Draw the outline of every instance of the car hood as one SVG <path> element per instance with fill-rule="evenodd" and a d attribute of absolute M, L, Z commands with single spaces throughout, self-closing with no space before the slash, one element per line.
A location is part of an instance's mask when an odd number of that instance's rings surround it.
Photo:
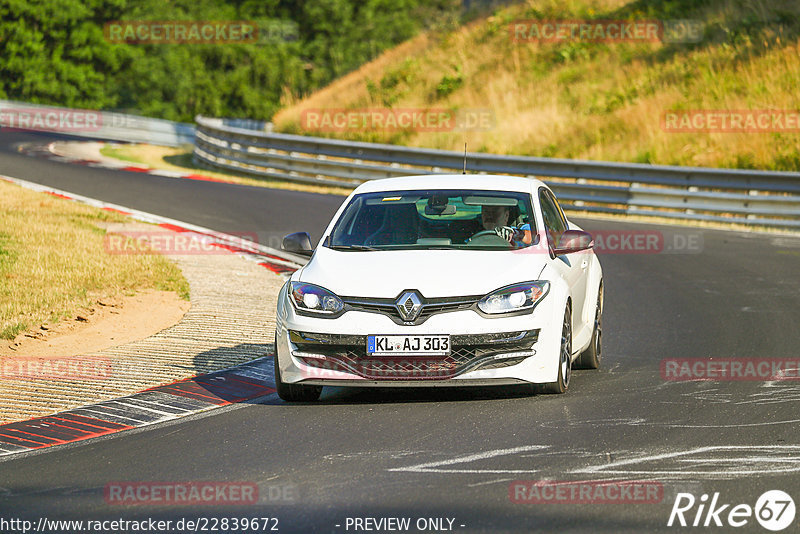
<path fill-rule="evenodd" d="M 358 297 L 395 298 L 405 289 L 416 289 L 429 298 L 452 296 L 482 295 L 509 284 L 537 279 L 549 256 L 537 247 L 513 251 L 443 250 L 336 251 L 320 245 L 309 263 L 298 273 L 300 281 L 322 286 L 341 296 Z"/>

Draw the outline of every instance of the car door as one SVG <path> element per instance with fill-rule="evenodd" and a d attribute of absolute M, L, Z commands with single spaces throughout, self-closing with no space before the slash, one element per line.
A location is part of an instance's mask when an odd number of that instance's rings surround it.
<path fill-rule="evenodd" d="M 588 255 L 579 251 L 579 253 L 560 255 L 550 262 L 568 284 L 572 298 L 572 325 L 574 334 L 578 334 L 584 323 L 583 318 L 585 305 L 586 283 L 588 264 Z M 545 188 L 539 188 L 539 200 L 548 241 L 551 249 L 556 247 L 562 235 L 568 228 L 568 224 L 558 203 L 553 194 Z"/>

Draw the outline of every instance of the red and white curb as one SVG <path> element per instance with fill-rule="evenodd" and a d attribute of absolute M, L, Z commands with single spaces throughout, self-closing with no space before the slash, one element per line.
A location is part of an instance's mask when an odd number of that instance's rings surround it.
<path fill-rule="evenodd" d="M 117 212 L 143 222 L 151 223 L 172 231 L 195 234 L 207 242 L 213 243 L 219 247 L 253 261 L 277 274 L 288 276 L 303 265 L 304 259 L 240 237 L 219 232 L 199 226 L 169 218 L 63 191 L 58 189 L 3 175 L 0 175 L 0 180 L 15 184 L 25 188 L 81 203 L 109 211 Z"/>
<path fill-rule="evenodd" d="M 84 165 L 92 167 L 142 173 L 170 178 L 175 178 L 213 182 L 233 184 L 238 182 L 191 172 L 174 171 L 158 169 L 139 164 L 131 164 L 123 162 L 114 162 L 74 157 L 58 154 L 54 151 L 55 141 L 48 144 L 27 143 L 18 145 L 18 151 L 26 155 L 45 158 L 56 161 L 74 164 Z"/>
<path fill-rule="evenodd" d="M 155 387 L 127 396 L 25 421 L 14 422 L 0 425 L 0 460 L 13 455 L 81 441 L 97 437 L 177 419 L 224 406 L 249 401 L 274 394 L 274 379 L 272 375 L 272 356 L 269 355 L 232 368 Z"/>
<path fill-rule="evenodd" d="M 0 457 L 75 442 L 183 417 L 218 407 L 266 396 L 275 393 L 271 354 L 236 367 L 159 386 L 128 396 L 25 421 L 19 421 L 0 425 Z M 75 194 L 0 174 L 0 180 L 32 190 L 122 214 L 143 222 L 152 223 L 169 230 L 196 234 L 224 249 L 253 261 L 285 277 L 299 268 L 303 262 L 302 258 L 295 259 L 284 253 L 254 242 L 187 223 Z"/>

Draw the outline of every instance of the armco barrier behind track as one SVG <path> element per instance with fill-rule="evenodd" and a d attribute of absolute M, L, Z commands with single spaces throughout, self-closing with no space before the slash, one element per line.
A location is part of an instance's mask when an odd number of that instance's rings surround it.
<path fill-rule="evenodd" d="M 668 166 L 468 153 L 468 171 L 472 173 L 517 175 L 542 177 L 556 192 L 566 208 L 580 211 L 625 214 L 800 229 L 800 173 Z M 194 159 L 203 165 L 265 177 L 308 183 L 353 187 L 367 180 L 413 174 L 434 174 L 460 172 L 464 163 L 464 154 L 459 152 L 271 133 L 263 124 L 197 116 Z"/>
<path fill-rule="evenodd" d="M 176 146 L 192 143 L 194 136 L 194 125 L 108 111 L 84 110 L 0 100 L 0 128 L 42 131 L 60 133 L 76 136 L 117 141 L 144 143 L 159 145 Z"/>

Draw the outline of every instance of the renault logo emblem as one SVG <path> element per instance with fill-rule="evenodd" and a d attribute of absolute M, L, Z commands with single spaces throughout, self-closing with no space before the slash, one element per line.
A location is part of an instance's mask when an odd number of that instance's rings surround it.
<path fill-rule="evenodd" d="M 414 291 L 406 291 L 397 299 L 395 306 L 401 318 L 405 321 L 413 321 L 418 317 L 422 307 L 422 302 L 419 295 Z"/>

